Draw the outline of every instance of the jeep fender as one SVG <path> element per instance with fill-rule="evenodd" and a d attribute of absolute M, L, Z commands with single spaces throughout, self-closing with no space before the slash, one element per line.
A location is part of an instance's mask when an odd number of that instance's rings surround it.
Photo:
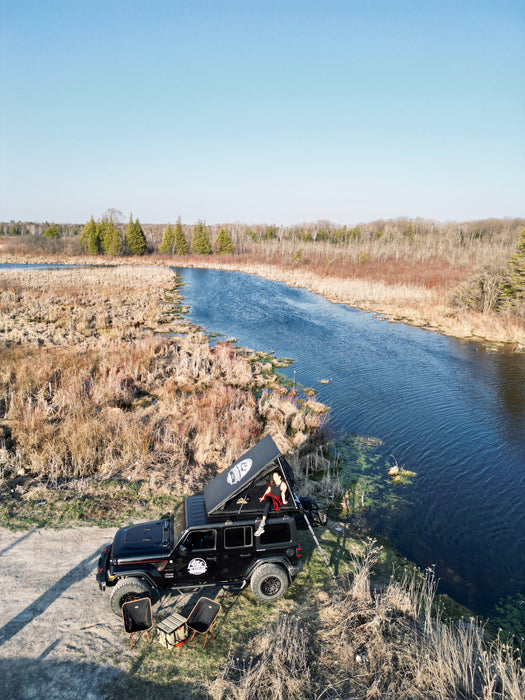
<path fill-rule="evenodd" d="M 117 577 L 115 580 L 122 580 L 129 577 L 132 577 L 144 580 L 151 587 L 153 591 L 159 594 L 159 587 L 152 576 L 151 576 L 146 572 L 142 569 L 138 570 L 127 570 L 123 572 L 118 572 L 114 575 Z"/>
<path fill-rule="evenodd" d="M 249 580 L 257 568 L 266 563 L 274 563 L 280 565 L 284 569 L 288 576 L 290 584 L 292 580 L 292 571 L 293 567 L 287 559 L 286 557 L 274 556 L 267 556 L 269 557 L 260 558 L 251 564 L 245 572 L 244 578 Z"/>

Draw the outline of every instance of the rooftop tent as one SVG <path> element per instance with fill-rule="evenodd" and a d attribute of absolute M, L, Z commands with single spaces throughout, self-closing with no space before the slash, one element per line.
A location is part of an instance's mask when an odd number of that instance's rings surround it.
<path fill-rule="evenodd" d="M 230 467 L 219 474 L 211 482 L 205 486 L 203 490 L 207 514 L 210 515 L 221 508 L 230 500 L 247 488 L 276 458 L 280 457 L 280 453 L 271 436 L 267 435 L 243 455 Z"/>

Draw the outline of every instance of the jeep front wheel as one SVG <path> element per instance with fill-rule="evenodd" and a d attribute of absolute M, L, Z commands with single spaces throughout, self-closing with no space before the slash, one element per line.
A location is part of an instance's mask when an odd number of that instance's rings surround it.
<path fill-rule="evenodd" d="M 289 583 L 288 576 L 281 566 L 270 563 L 262 565 L 256 569 L 251 578 L 250 585 L 254 595 L 260 602 L 272 602 L 282 597 L 286 592 Z"/>
<path fill-rule="evenodd" d="M 122 616 L 121 608 L 124 603 L 144 597 L 152 598 L 152 591 L 150 586 L 142 580 L 134 577 L 128 577 L 120 580 L 114 587 L 111 597 L 111 607 L 114 613 L 119 616 Z"/>

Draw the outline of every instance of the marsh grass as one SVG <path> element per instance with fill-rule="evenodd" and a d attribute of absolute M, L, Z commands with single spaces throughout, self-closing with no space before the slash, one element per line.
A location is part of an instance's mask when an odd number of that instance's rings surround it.
<path fill-rule="evenodd" d="M 522 700 L 525 690 L 525 671 L 511 649 L 495 639 L 490 640 L 477 619 L 443 621 L 441 604 L 435 595 L 436 582 L 431 571 L 410 573 L 405 569 L 386 584 L 377 581 L 374 572 L 383 555 L 373 540 L 368 540 L 359 552 L 355 547 L 346 554 L 346 572 L 339 577 L 337 584 L 314 590 L 314 597 L 261 631 L 239 655 L 231 654 L 219 676 L 210 684 L 209 691 L 214 700 L 257 700 L 268 697 L 291 698 L 386 698 L 427 700 L 457 698 L 484 700 L 495 699 Z"/>
<path fill-rule="evenodd" d="M 211 347 L 206 336 L 178 315 L 178 282 L 173 272 L 159 268 L 128 268 L 31 271 L 0 272 L 0 304 L 14 312 L 1 314 L 5 332 L 0 335 L 0 433 L 10 438 L 0 440 L 0 489 L 10 518 L 26 517 L 23 504 L 34 477 L 51 490 L 70 482 L 89 480 L 95 493 L 97 482 L 118 479 L 141 483 L 145 492 L 159 496 L 171 493 L 186 495 L 200 490 L 211 477 L 234 461 L 265 432 L 270 432 L 284 453 L 310 436 L 320 424 L 322 418 L 303 407 L 289 389 L 280 385 L 274 369 L 280 362 L 223 342 Z M 90 517 L 99 508 L 68 496 L 57 518 L 61 519 L 69 508 L 72 518 Z M 11 490 L 21 498 L 11 499 Z M 265 400 L 256 399 L 262 391 Z M 302 431 L 294 428 L 300 422 Z"/>

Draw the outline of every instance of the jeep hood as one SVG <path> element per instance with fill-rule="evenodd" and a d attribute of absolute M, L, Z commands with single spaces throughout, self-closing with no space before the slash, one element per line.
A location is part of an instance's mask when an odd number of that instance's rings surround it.
<path fill-rule="evenodd" d="M 112 558 L 118 560 L 128 559 L 130 558 L 137 559 L 144 555 L 150 556 L 154 558 L 157 556 L 165 556 L 170 550 L 171 529 L 170 522 L 167 518 L 166 520 L 147 522 L 129 526 L 118 530 L 113 541 L 113 545 Z"/>

